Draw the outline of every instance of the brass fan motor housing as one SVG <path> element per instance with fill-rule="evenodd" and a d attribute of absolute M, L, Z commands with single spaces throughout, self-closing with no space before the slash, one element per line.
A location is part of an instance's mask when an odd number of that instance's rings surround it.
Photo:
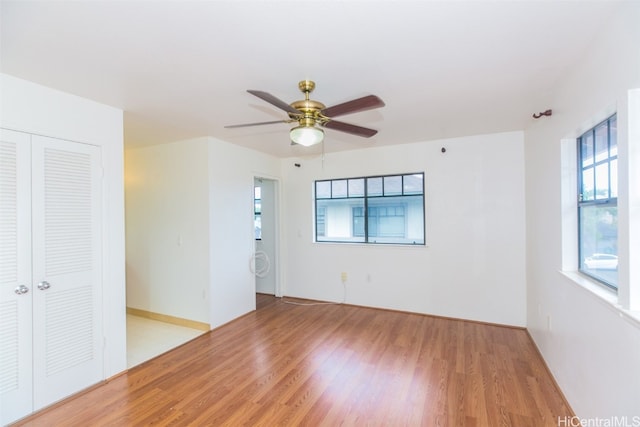
<path fill-rule="evenodd" d="M 315 82 L 308 80 L 299 81 L 298 88 L 306 95 L 304 100 L 295 101 L 290 104 L 291 107 L 301 112 L 302 116 L 291 113 L 288 113 L 291 119 L 299 121 L 300 125 L 313 126 L 315 121 L 324 122 L 329 119 L 325 117 L 320 112 L 327 107 L 323 103 L 313 100 L 311 100 L 309 95 L 315 87 Z"/>
<path fill-rule="evenodd" d="M 298 110 L 306 117 L 319 117 L 320 111 L 324 109 L 325 105 L 320 102 L 308 99 L 303 100 L 295 101 L 289 105 Z M 300 117 L 293 114 L 289 112 L 289 116 L 293 119 L 297 119 Z"/>
<path fill-rule="evenodd" d="M 298 119 L 298 121 L 300 126 L 311 127 L 312 127 L 315 125 L 316 121 L 317 120 L 311 117 L 305 117 Z"/>

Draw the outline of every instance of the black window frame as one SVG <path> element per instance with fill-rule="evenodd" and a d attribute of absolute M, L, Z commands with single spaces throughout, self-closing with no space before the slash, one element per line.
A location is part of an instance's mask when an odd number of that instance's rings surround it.
<path fill-rule="evenodd" d="M 599 208 L 618 208 L 617 195 L 612 196 L 612 161 L 618 161 L 617 149 L 615 154 L 611 155 L 612 139 L 612 123 L 615 122 L 617 127 L 617 113 L 609 117 L 582 134 L 577 140 L 577 214 L 578 264 L 579 271 L 601 284 L 617 292 L 618 288 L 617 279 L 615 283 L 607 280 L 603 277 L 595 274 L 585 267 L 587 256 L 596 255 L 583 253 L 583 235 L 582 222 L 583 212 L 590 209 Z M 606 124 L 607 128 L 606 136 L 607 150 L 607 156 L 601 160 L 597 160 L 596 145 L 596 131 Z M 597 167 L 606 164 L 608 171 L 608 184 L 606 197 L 598 196 L 597 175 Z M 583 156 L 583 143 L 586 138 L 591 138 L 593 163 L 585 166 Z M 593 190 L 593 196 L 585 194 L 585 184 L 584 180 L 585 170 L 593 170 L 591 186 Z M 616 225 L 616 246 L 618 241 L 618 229 Z M 617 130 L 614 126 L 616 144 L 617 148 Z M 617 189 L 617 175 L 615 179 Z M 610 255 L 617 255 L 617 249 L 615 254 Z"/>
<path fill-rule="evenodd" d="M 350 177 L 346 178 L 324 179 L 314 181 L 314 206 L 315 242 L 322 243 L 375 244 L 405 246 L 426 246 L 425 191 L 424 172 L 406 173 Z M 393 242 L 375 241 L 371 239 L 377 237 L 369 235 L 369 199 L 378 199 L 405 198 L 410 196 L 422 197 L 422 237 L 421 242 Z M 358 235 L 352 233 L 354 237 L 364 237 L 364 241 L 351 241 L 319 239 L 326 236 L 318 234 L 318 225 L 319 211 L 318 200 L 330 200 L 328 199 L 357 200 L 363 200 L 364 236 Z M 420 192 L 405 190 L 405 177 L 420 175 Z M 386 194 L 385 189 L 386 178 L 394 178 L 397 177 L 401 178 L 399 192 L 395 191 L 391 194 Z M 362 194 L 354 195 L 350 195 L 349 180 L 363 180 L 364 184 L 364 188 Z M 382 186 L 379 194 L 369 195 L 368 187 L 369 179 L 381 179 Z M 346 195 L 342 194 L 333 196 L 334 182 L 346 182 Z M 329 197 L 318 197 L 318 187 L 319 183 L 329 183 Z M 351 220 L 353 228 L 353 212 L 360 207 L 352 207 L 350 210 L 352 215 Z M 400 204 L 404 210 L 407 216 L 407 206 Z M 323 223 L 323 231 L 327 225 Z M 322 215 L 323 221 L 326 216 Z"/>
<path fill-rule="evenodd" d="M 326 208 L 322 207 L 323 208 L 318 208 L 316 205 L 316 219 L 315 223 L 316 227 L 316 238 L 319 236 L 325 236 L 326 232 L 325 215 L 326 217 Z"/>

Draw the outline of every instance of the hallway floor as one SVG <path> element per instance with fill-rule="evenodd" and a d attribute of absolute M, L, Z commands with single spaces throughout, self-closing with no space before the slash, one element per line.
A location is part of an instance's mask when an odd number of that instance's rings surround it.
<path fill-rule="evenodd" d="M 170 350 L 206 332 L 204 331 L 176 325 L 133 315 L 127 314 L 127 368 L 131 368 Z"/>

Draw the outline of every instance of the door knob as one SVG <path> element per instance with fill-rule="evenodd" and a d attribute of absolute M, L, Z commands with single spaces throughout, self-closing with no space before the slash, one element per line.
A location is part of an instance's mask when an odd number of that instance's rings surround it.
<path fill-rule="evenodd" d="M 50 283 L 46 281 L 42 281 L 37 285 L 38 289 L 43 290 L 49 289 L 50 287 Z"/>
<path fill-rule="evenodd" d="M 24 285 L 19 285 L 21 286 L 16 287 L 14 291 L 15 293 L 19 295 L 28 293 L 29 289 L 28 287 Z"/>

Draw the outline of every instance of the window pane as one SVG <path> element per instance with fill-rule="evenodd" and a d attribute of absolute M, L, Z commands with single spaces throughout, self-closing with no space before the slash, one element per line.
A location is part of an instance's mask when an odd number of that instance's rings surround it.
<path fill-rule="evenodd" d="M 316 184 L 316 198 L 320 199 L 329 198 L 331 197 L 331 181 L 317 181 Z"/>
<path fill-rule="evenodd" d="M 368 222 L 369 242 L 374 243 L 424 244 L 424 212 L 423 195 L 417 196 L 405 196 L 388 198 L 384 198 L 377 197 L 368 199 L 368 207 L 367 216 Z"/>
<path fill-rule="evenodd" d="M 382 204 L 379 202 L 386 201 L 388 206 L 370 206 L 368 209 L 368 217 L 369 235 L 370 239 L 374 237 L 392 237 L 405 238 L 405 218 L 402 206 L 397 206 L 398 199 L 389 200 L 383 199 L 377 199 L 376 204 Z M 397 209 L 398 214 L 395 213 Z"/>
<path fill-rule="evenodd" d="M 347 197 L 347 180 L 333 180 L 332 182 L 331 180 L 332 186 L 332 198 L 338 198 Z"/>
<path fill-rule="evenodd" d="M 254 229 L 255 239 L 260 240 L 261 238 L 261 216 L 259 215 L 254 215 Z"/>
<path fill-rule="evenodd" d="M 596 199 L 609 199 L 609 163 L 604 163 L 597 166 L 595 170 L 596 194 Z"/>
<path fill-rule="evenodd" d="M 261 187 L 257 186 L 255 187 L 254 188 L 254 199 L 261 199 Z"/>
<path fill-rule="evenodd" d="M 599 162 L 608 158 L 609 157 L 608 140 L 608 123 L 604 122 L 595 129 L 595 161 Z"/>
<path fill-rule="evenodd" d="M 618 152 L 617 151 L 617 116 L 615 116 L 610 119 L 609 123 L 610 147 L 610 157 L 617 157 Z"/>
<path fill-rule="evenodd" d="M 351 199 L 344 198 L 342 199 L 329 199 L 317 200 L 317 207 L 318 211 L 324 208 L 324 235 L 317 234 L 317 241 L 361 242 L 365 241 L 364 236 L 358 236 L 354 234 L 352 217 L 354 208 L 360 208 L 364 210 L 364 198 Z M 316 226 L 318 231 L 318 224 Z"/>
<path fill-rule="evenodd" d="M 370 196 L 381 196 L 382 194 L 382 177 L 374 177 L 372 178 L 367 178 L 367 195 Z"/>
<path fill-rule="evenodd" d="M 389 176 L 384 178 L 384 196 L 391 195 L 402 195 L 402 176 Z"/>
<path fill-rule="evenodd" d="M 610 162 L 611 189 L 611 197 L 613 198 L 617 198 L 618 196 L 618 176 L 617 163 L 617 159 L 615 159 Z"/>
<path fill-rule="evenodd" d="M 617 206 L 590 205 L 581 207 L 579 211 L 580 219 L 580 270 L 616 288 L 618 280 L 618 260 L 617 231 L 618 219 Z"/>
<path fill-rule="evenodd" d="M 423 194 L 423 174 L 414 174 L 412 175 L 405 175 L 403 178 L 403 188 L 404 194 Z"/>
<path fill-rule="evenodd" d="M 364 211 L 363 207 L 355 207 L 352 209 L 353 215 L 353 236 L 365 237 L 365 222 Z"/>
<path fill-rule="evenodd" d="M 582 177 L 582 201 L 594 200 L 594 168 L 589 168 L 582 171 Z"/>
<path fill-rule="evenodd" d="M 583 167 L 587 166 L 592 165 L 594 160 L 593 157 L 593 136 L 591 130 L 589 132 L 583 135 L 581 139 L 581 158 Z"/>
<path fill-rule="evenodd" d="M 349 197 L 363 197 L 364 195 L 364 178 L 359 178 L 361 179 L 349 179 L 348 181 L 348 185 Z"/>

